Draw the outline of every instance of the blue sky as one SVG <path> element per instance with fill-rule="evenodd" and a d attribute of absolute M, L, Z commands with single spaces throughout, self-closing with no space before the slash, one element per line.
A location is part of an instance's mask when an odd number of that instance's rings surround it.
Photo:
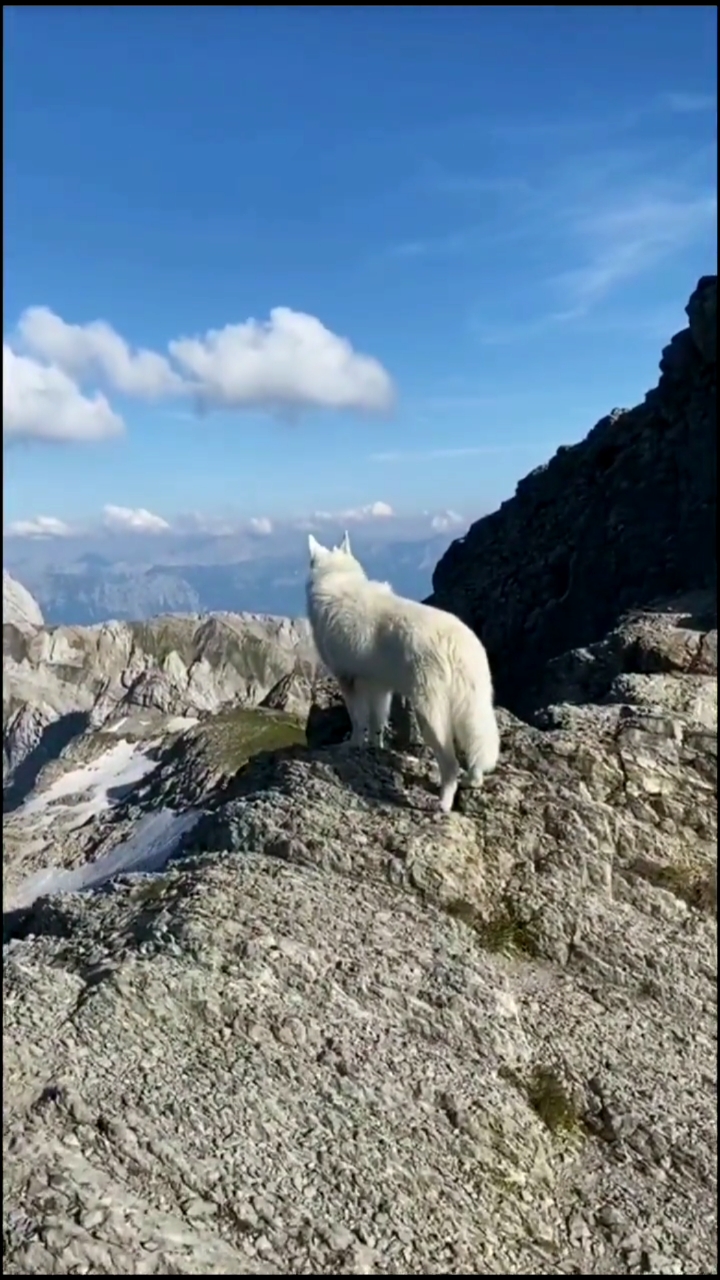
<path fill-rule="evenodd" d="M 655 382 L 660 348 L 684 322 L 683 307 L 699 275 L 716 269 L 716 10 L 709 6 L 256 6 L 30 6 L 5 9 L 4 367 L 5 525 L 51 517 L 59 531 L 95 520 L 141 528 L 143 512 L 170 523 L 185 513 L 264 520 L 387 504 L 400 513 L 450 508 L 470 518 L 498 504 L 521 476 L 617 404 L 633 404 Z"/>

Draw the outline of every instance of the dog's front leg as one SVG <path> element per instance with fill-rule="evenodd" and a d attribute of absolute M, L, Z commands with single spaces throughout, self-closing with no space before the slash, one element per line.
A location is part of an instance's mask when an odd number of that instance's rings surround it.
<path fill-rule="evenodd" d="M 389 720 L 391 705 L 392 693 L 384 690 L 373 689 L 369 701 L 369 730 L 370 744 L 379 749 L 383 748 L 385 730 Z"/>

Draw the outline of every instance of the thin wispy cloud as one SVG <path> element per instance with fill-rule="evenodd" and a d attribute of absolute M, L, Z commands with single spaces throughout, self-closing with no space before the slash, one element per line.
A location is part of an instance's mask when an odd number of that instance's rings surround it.
<path fill-rule="evenodd" d="M 534 315 L 471 317 L 471 329 L 482 344 L 495 345 L 528 340 L 567 324 L 582 321 L 611 296 L 622 293 L 624 287 L 703 245 L 716 241 L 717 201 L 714 158 L 706 148 L 677 149 L 673 164 L 650 140 L 646 146 L 594 154 L 591 158 L 567 156 L 548 173 L 544 187 L 517 211 L 517 229 L 523 228 L 530 255 L 561 264 L 558 269 L 534 281 L 532 292 L 525 288 L 518 306 L 526 305 L 528 297 L 546 298 L 546 306 Z"/>
<path fill-rule="evenodd" d="M 410 263 L 450 256 L 493 267 L 491 245 L 518 246 L 514 255 L 557 266 L 517 298 L 520 309 L 533 297 L 539 300 L 538 314 L 512 316 L 512 297 L 502 298 L 509 315 L 473 316 L 470 329 L 483 344 L 496 345 L 528 340 L 583 318 L 614 292 L 693 248 L 716 227 L 717 207 L 714 153 L 695 136 L 691 147 L 675 136 L 668 144 L 657 110 L 682 116 L 709 110 L 716 104 L 711 93 L 677 91 L 653 98 L 602 120 L 587 118 L 501 122 L 490 131 L 525 144 L 525 158 L 513 148 L 513 172 L 496 174 L 446 168 L 434 160 L 426 162 L 417 182 L 422 190 L 464 203 L 471 198 L 478 212 L 475 225 L 428 236 L 418 235 L 390 246 L 387 257 Z M 544 151 L 548 163 L 537 164 Z"/>
<path fill-rule="evenodd" d="M 405 399 L 406 411 L 413 414 L 417 412 L 430 413 L 464 413 L 468 411 L 510 409 L 536 403 L 538 393 L 527 390 L 511 390 L 494 393 L 428 393 Z"/>
<path fill-rule="evenodd" d="M 416 181 L 417 188 L 437 194 L 446 194 L 450 196 L 491 197 L 515 196 L 530 191 L 531 184 L 526 177 L 515 174 L 509 175 L 485 173 L 480 171 L 460 171 L 449 169 L 437 163 L 429 162 L 424 165 Z"/>
<path fill-rule="evenodd" d="M 621 284 L 638 276 L 664 259 L 685 249 L 717 222 L 717 195 L 709 192 L 701 195 L 670 198 L 640 196 L 626 204 L 607 208 L 597 213 L 583 214 L 578 218 L 574 228 L 575 236 L 588 247 L 585 264 L 558 274 L 553 282 L 572 309 L 584 312 Z"/>
<path fill-rule="evenodd" d="M 470 322 L 470 331 L 479 342 L 486 346 L 501 346 L 510 345 L 519 341 L 526 341 L 581 318 L 585 312 L 579 306 L 562 310 L 552 311 L 538 315 L 528 320 L 520 320 L 516 322 L 499 323 L 494 321 L 486 321 L 472 316 Z"/>
<path fill-rule="evenodd" d="M 447 234 L 407 240 L 389 246 L 385 256 L 393 259 L 406 260 L 413 260 L 430 257 L 451 255 L 465 252 L 476 242 L 480 233 L 476 227 L 469 230 L 453 232 Z"/>
<path fill-rule="evenodd" d="M 511 453 L 542 450 L 544 446 L 535 442 L 519 442 L 512 444 L 493 446 L 468 446 L 453 448 L 440 448 L 421 450 L 400 450 L 374 453 L 370 455 L 370 460 L 379 463 L 397 463 L 411 461 L 420 462 L 474 456 L 484 456 L 503 455 Z"/>
<path fill-rule="evenodd" d="M 663 95 L 661 99 L 662 104 L 671 111 L 680 114 L 690 114 L 700 112 L 709 112 L 717 110 L 717 98 L 716 94 L 691 92 L 669 92 Z"/>

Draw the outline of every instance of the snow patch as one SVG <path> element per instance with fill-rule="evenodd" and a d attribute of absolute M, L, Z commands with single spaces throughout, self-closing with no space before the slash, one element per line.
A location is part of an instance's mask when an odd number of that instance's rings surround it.
<path fill-rule="evenodd" d="M 171 719 L 165 726 L 166 732 L 178 732 L 196 726 L 199 721 L 199 717 L 195 716 L 185 716 L 179 715 Z"/>
<path fill-rule="evenodd" d="M 157 767 L 158 762 L 153 760 L 136 745 L 123 739 L 92 763 L 62 774 L 45 790 L 25 802 L 20 812 L 23 817 L 41 815 L 42 826 L 47 826 L 55 817 L 57 808 L 51 813 L 44 812 L 51 806 L 57 805 L 73 814 L 68 830 L 74 830 L 111 807 L 112 800 L 109 794 L 111 789 L 131 786 L 140 781 Z M 68 796 L 90 792 L 88 799 L 78 804 L 70 805 L 63 803 Z M 148 743 L 148 749 L 158 746 L 158 742 Z"/>
<path fill-rule="evenodd" d="M 97 889 L 119 874 L 158 872 L 164 867 L 183 835 L 190 831 L 202 815 L 200 810 L 189 810 L 181 814 L 169 809 L 162 809 L 141 819 L 129 838 L 91 863 L 75 868 L 66 869 L 48 868 L 34 874 L 21 883 L 12 901 L 5 905 L 5 910 L 27 909 L 41 896 Z"/>

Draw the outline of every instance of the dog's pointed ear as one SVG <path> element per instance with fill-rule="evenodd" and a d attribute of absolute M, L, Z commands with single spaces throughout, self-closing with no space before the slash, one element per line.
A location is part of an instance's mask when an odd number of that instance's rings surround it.
<path fill-rule="evenodd" d="M 311 532 L 308 536 L 308 546 L 311 564 L 315 564 L 322 556 L 325 549 L 322 546 L 315 538 Z"/>
<path fill-rule="evenodd" d="M 347 529 L 344 533 L 339 549 L 341 551 L 346 555 L 352 555 L 350 540 Z"/>

